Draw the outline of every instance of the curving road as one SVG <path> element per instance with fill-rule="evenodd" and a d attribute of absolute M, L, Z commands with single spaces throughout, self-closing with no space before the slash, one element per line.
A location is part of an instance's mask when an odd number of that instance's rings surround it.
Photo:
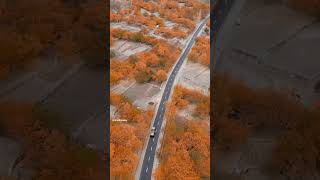
<path fill-rule="evenodd" d="M 155 119 L 153 125 L 156 128 L 157 132 L 156 131 L 154 138 L 150 137 L 148 143 L 145 153 L 141 170 L 140 175 L 140 180 L 151 180 L 153 165 L 156 149 L 161 128 L 165 111 L 165 104 L 169 98 L 171 91 L 172 90 L 175 78 L 179 70 L 185 59 L 189 53 L 199 33 L 206 23 L 210 16 L 207 16 L 201 23 L 193 33 L 193 34 L 186 47 L 182 53 L 171 73 L 168 79 L 159 105 Z"/>

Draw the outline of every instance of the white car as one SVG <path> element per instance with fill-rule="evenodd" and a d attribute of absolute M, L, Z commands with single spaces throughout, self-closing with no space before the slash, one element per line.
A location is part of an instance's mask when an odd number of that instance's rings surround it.
<path fill-rule="evenodd" d="M 150 137 L 154 137 L 155 135 L 156 130 L 155 127 L 152 127 L 151 130 Z"/>

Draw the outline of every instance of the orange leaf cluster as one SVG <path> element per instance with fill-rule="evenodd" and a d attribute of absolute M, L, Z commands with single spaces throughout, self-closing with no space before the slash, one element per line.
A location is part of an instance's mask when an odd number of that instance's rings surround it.
<path fill-rule="evenodd" d="M 121 12 L 117 13 L 122 16 L 125 16 L 130 14 L 133 10 L 131 9 L 123 9 L 119 11 Z"/>
<path fill-rule="evenodd" d="M 128 100 L 128 99 L 123 96 L 113 93 L 110 94 L 110 99 L 111 105 L 113 105 L 116 107 L 119 118 L 126 119 L 128 123 L 133 124 L 149 124 L 150 121 L 153 115 L 151 112 L 153 112 L 152 107 L 145 113 L 142 111 L 133 106 Z M 139 129 L 143 131 L 145 130 Z"/>
<path fill-rule="evenodd" d="M 164 22 L 163 19 L 157 17 L 153 15 L 147 16 L 142 15 L 138 13 L 138 15 L 133 15 L 126 18 L 123 20 L 125 21 L 129 24 L 140 25 L 144 25 L 151 29 L 154 29 L 158 24 L 161 28 L 162 27 L 164 26 Z"/>
<path fill-rule="evenodd" d="M 175 88 L 174 93 L 172 97 L 172 103 L 173 103 L 180 109 L 186 108 L 188 104 L 195 104 L 196 106 L 193 115 L 200 118 L 200 119 L 204 119 L 208 117 L 210 112 L 210 97 L 203 94 L 200 91 L 194 90 L 189 89 L 179 85 L 178 84 Z"/>
<path fill-rule="evenodd" d="M 140 6 L 143 8 L 147 10 L 148 10 L 148 11 L 153 13 L 153 12 L 157 11 L 158 6 L 154 3 L 151 1 L 147 2 L 145 2 Z"/>
<path fill-rule="evenodd" d="M 179 1 L 179 3 L 185 3 L 185 7 L 178 7 L 178 5 L 177 1 L 171 0 L 166 0 L 168 1 L 163 1 L 157 6 L 159 6 L 158 11 L 162 16 L 176 23 L 183 25 L 187 27 L 192 31 L 193 30 L 195 26 L 195 22 L 194 22 L 199 16 L 202 18 L 209 14 L 209 5 L 201 2 L 199 1 L 190 1 L 192 0 L 184 1 Z"/>
<path fill-rule="evenodd" d="M 175 38 L 175 37 L 177 38 L 184 39 L 187 35 L 188 34 L 180 30 L 176 30 L 163 27 L 160 27 L 156 32 L 156 33 L 161 34 L 163 34 L 163 37 L 168 38 Z"/>
<path fill-rule="evenodd" d="M 167 122 L 165 130 L 165 134 L 161 149 L 160 156 L 161 163 L 155 174 L 158 179 L 174 179 L 181 180 L 187 177 L 191 179 L 200 179 L 205 177 L 210 178 L 210 145 L 209 126 L 206 121 L 199 121 L 177 118 L 177 112 L 191 103 L 198 105 L 205 109 L 206 113 L 203 116 L 209 117 L 209 97 L 197 91 L 188 89 L 181 86 L 177 86 L 174 91 L 172 99 L 173 100 L 166 105 L 166 118 Z"/>
<path fill-rule="evenodd" d="M 156 44 L 151 51 L 146 52 L 142 52 L 136 55 L 130 57 L 126 60 L 118 60 L 112 59 L 110 62 L 110 84 L 113 85 L 117 83 L 121 80 L 126 78 L 129 79 L 134 78 L 137 82 L 141 83 L 151 81 L 151 80 L 156 81 L 160 83 L 166 80 L 167 76 L 166 73 L 172 66 L 177 59 L 180 53 L 180 49 L 176 48 L 161 40 L 157 40 Z M 129 36 L 126 31 L 115 29 L 112 30 L 113 35 L 117 34 L 116 36 L 117 38 L 121 37 L 125 37 Z M 144 36 L 143 40 L 149 41 Z"/>
<path fill-rule="evenodd" d="M 122 18 L 123 16 L 117 13 L 112 13 L 111 11 L 110 17 L 110 21 L 113 22 L 120 22 L 124 19 Z"/>
<path fill-rule="evenodd" d="M 180 52 L 180 50 L 171 46 L 163 41 L 159 41 L 150 52 L 143 52 L 137 55 L 136 58 L 137 60 L 134 61 L 136 70 L 135 73 L 135 79 L 139 82 L 146 82 L 152 80 L 156 81 L 161 82 L 166 80 L 166 73 L 172 66 L 177 59 L 178 55 Z"/>
<path fill-rule="evenodd" d="M 133 73 L 132 70 L 134 67 L 131 63 L 127 61 L 123 61 L 111 60 L 110 63 L 110 84 L 113 85 L 120 81 L 121 80 L 125 78 L 129 78 L 129 79 L 133 77 Z"/>
<path fill-rule="evenodd" d="M 146 35 L 142 32 L 131 32 L 121 29 L 115 28 L 111 28 L 110 31 L 110 37 L 112 37 L 120 39 L 131 40 L 133 41 L 146 43 L 152 45 L 154 45 L 159 42 L 158 41 L 156 38 L 149 36 Z"/>
<path fill-rule="evenodd" d="M 111 177 L 116 177 L 120 178 L 131 177 L 133 171 L 134 171 L 138 161 L 138 157 L 135 152 L 141 147 L 141 142 L 134 134 L 134 127 L 130 125 L 126 124 L 118 124 L 116 125 L 111 125 L 110 130 L 110 172 Z"/>
<path fill-rule="evenodd" d="M 165 71 L 163 70 L 158 70 L 156 74 L 155 75 L 154 80 L 155 80 L 160 83 L 167 80 L 167 75 Z"/>
<path fill-rule="evenodd" d="M 111 177 L 118 178 L 126 178 L 133 179 L 132 174 L 136 167 L 139 159 L 137 155 L 137 151 L 141 149 L 142 144 L 145 140 L 147 134 L 147 130 L 153 116 L 153 111 L 151 107 L 146 113 L 141 111 L 136 108 L 123 96 L 111 92 L 110 97 L 111 106 L 112 105 L 116 107 L 119 118 L 129 120 L 125 123 L 112 122 L 110 130 L 110 155 L 111 173 Z"/>
<path fill-rule="evenodd" d="M 133 7 L 137 7 L 135 10 L 135 15 L 138 16 L 142 16 L 140 12 L 140 8 L 143 8 L 147 10 L 152 13 L 157 12 L 163 17 L 169 20 L 182 25 L 188 28 L 190 33 L 194 28 L 195 26 L 195 20 L 198 20 L 198 17 L 203 18 L 207 15 L 209 14 L 209 4 L 204 3 L 200 1 L 184 0 L 186 1 L 179 1 L 179 3 L 185 3 L 185 7 L 180 7 L 178 6 L 178 2 L 174 0 L 162 0 L 158 3 L 138 1 L 133 1 Z M 146 25 L 150 27 L 153 27 L 154 23 L 148 23 L 144 22 L 143 18 L 139 17 L 134 17 L 136 18 L 131 18 L 131 20 L 135 20 L 135 22 L 141 24 Z M 149 21 L 153 19 L 148 19 Z M 158 21 L 157 24 L 159 24 Z M 157 20 L 152 20 L 155 21 Z M 129 22 L 131 21 L 126 21 Z M 160 27 L 162 26 L 161 24 Z"/>
<path fill-rule="evenodd" d="M 196 25 L 195 22 L 192 21 L 192 20 L 185 18 L 177 18 L 173 19 L 173 21 L 179 24 L 181 24 L 185 26 L 191 30 L 192 30 L 194 29 Z"/>
<path fill-rule="evenodd" d="M 208 36 L 201 36 L 199 37 L 198 37 L 196 42 L 192 49 L 192 50 L 188 56 L 188 58 L 192 61 L 198 62 L 206 66 L 210 66 L 210 40 Z"/>
<path fill-rule="evenodd" d="M 110 47 L 112 47 L 114 43 L 113 37 L 111 35 L 110 37 Z"/>
<path fill-rule="evenodd" d="M 162 145 L 161 153 L 160 155 L 161 163 L 157 170 L 155 174 L 158 179 L 173 179 L 182 180 L 186 177 L 193 179 L 202 179 L 199 177 L 210 177 L 210 137 L 208 132 L 209 128 L 208 124 L 203 121 L 187 121 L 182 123 L 171 118 L 175 116 L 176 111 L 174 106 L 168 106 L 168 114 L 165 116 L 169 119 L 165 129 L 166 133 Z"/>

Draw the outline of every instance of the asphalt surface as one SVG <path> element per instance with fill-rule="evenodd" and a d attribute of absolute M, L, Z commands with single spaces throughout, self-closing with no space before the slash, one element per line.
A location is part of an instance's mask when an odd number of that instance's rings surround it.
<path fill-rule="evenodd" d="M 142 167 L 141 170 L 140 176 L 140 180 L 151 180 L 153 165 L 156 149 L 161 128 L 163 122 L 163 118 L 165 113 L 165 104 L 169 98 L 174 82 L 176 76 L 180 68 L 190 51 L 199 33 L 207 21 L 210 16 L 206 17 L 201 24 L 195 32 L 192 37 L 184 51 L 178 60 L 174 68 L 167 81 L 167 83 L 160 102 L 158 110 L 155 118 L 153 126 L 156 128 L 156 132 L 154 137 L 150 137 L 145 154 Z"/>

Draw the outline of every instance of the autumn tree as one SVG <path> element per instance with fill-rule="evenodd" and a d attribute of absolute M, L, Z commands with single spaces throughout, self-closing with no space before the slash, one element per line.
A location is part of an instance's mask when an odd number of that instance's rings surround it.
<path fill-rule="evenodd" d="M 151 80 L 152 76 L 150 69 L 146 69 L 139 71 L 135 73 L 135 78 L 138 83 L 142 83 L 149 82 Z"/>
<path fill-rule="evenodd" d="M 158 55 L 162 57 L 164 57 L 169 54 L 170 54 L 170 47 L 163 42 L 159 42 L 156 46 L 153 51 L 155 51 L 157 54 Z"/>
<path fill-rule="evenodd" d="M 141 142 L 139 141 L 137 137 L 134 136 L 134 127 L 124 124 L 119 124 L 117 125 L 112 125 L 110 129 L 110 143 L 114 150 L 113 156 L 110 157 L 111 176 L 118 177 L 131 177 L 133 171 L 138 161 L 138 158 L 135 152 L 141 146 Z"/>
<path fill-rule="evenodd" d="M 191 179 L 198 180 L 200 180 L 200 177 L 198 176 L 193 168 L 192 164 L 190 161 L 187 151 L 180 151 L 175 155 L 177 156 L 170 156 L 167 160 L 165 164 L 161 165 L 160 165 L 159 169 L 156 174 L 157 179 L 163 179 L 174 180 L 174 179 L 178 180 L 182 180 L 186 178 L 187 177 Z"/>
<path fill-rule="evenodd" d="M 157 41 L 153 42 L 153 39 L 143 38 L 146 41 L 150 41 L 151 43 L 155 43 L 155 45 L 151 51 L 138 53 L 138 54 L 131 56 L 126 60 L 118 60 L 115 58 L 110 60 L 110 82 L 112 86 L 118 82 L 123 79 L 129 79 L 134 78 L 137 82 L 142 83 L 147 82 L 152 80 L 161 81 L 165 80 L 164 74 L 169 70 L 177 59 L 179 54 L 181 50 L 170 45 L 163 41 Z M 117 38 L 121 37 L 122 38 L 126 37 L 127 38 L 133 35 L 125 31 L 116 29 L 112 29 L 111 32 L 115 34 Z M 161 79 L 156 79 L 158 75 Z M 158 70 L 161 72 L 157 74 Z"/>
<path fill-rule="evenodd" d="M 165 134 L 163 139 L 162 146 L 159 158 L 161 162 L 155 173 L 155 176 L 160 179 L 185 179 L 185 177 L 189 177 L 192 179 L 210 178 L 210 146 L 209 127 L 207 122 L 203 121 L 194 121 L 181 117 L 177 114 L 180 110 L 188 105 L 189 101 L 188 96 L 192 96 L 194 92 L 181 86 L 176 86 L 173 94 L 172 101 L 166 104 L 166 115 L 165 113 L 166 121 Z M 201 95 L 201 98 L 197 97 L 200 100 L 195 103 L 202 102 L 204 98 Z M 179 171 L 176 170 L 178 167 Z"/>
<path fill-rule="evenodd" d="M 142 32 L 138 32 L 138 33 L 133 34 L 130 39 L 133 41 L 139 42 L 143 42 L 144 36 Z"/>
<path fill-rule="evenodd" d="M 110 12 L 110 21 L 113 22 L 120 22 L 122 20 L 122 16 L 120 14 L 116 13 L 114 13 Z"/>
<path fill-rule="evenodd" d="M 120 95 L 112 92 L 110 94 L 110 104 L 116 106 L 120 106 L 121 102 L 122 102 L 121 97 Z"/>
<path fill-rule="evenodd" d="M 130 62 L 126 61 L 111 60 L 110 63 L 110 84 L 113 85 L 117 83 L 121 80 L 125 78 L 129 78 L 129 79 L 133 77 L 134 69 L 134 64 L 133 66 Z"/>
<path fill-rule="evenodd" d="M 186 37 L 187 35 L 186 33 L 180 30 L 172 30 L 168 28 L 162 27 L 160 27 L 156 32 L 156 33 L 161 34 L 164 36 L 162 37 L 169 38 L 178 38 L 182 39 Z"/>
<path fill-rule="evenodd" d="M 154 80 L 155 80 L 160 83 L 164 81 L 166 81 L 167 77 L 167 75 L 165 71 L 163 70 L 159 70 L 155 75 Z"/>
<path fill-rule="evenodd" d="M 199 37 L 198 37 L 195 44 L 192 49 L 192 50 L 188 56 L 188 58 L 192 61 L 198 62 L 206 66 L 209 66 L 210 64 L 210 38 L 209 40 L 208 36 L 201 36 Z"/>
<path fill-rule="evenodd" d="M 129 40 L 133 41 L 142 42 L 152 45 L 154 45 L 159 41 L 154 37 L 153 37 L 146 35 L 142 32 L 134 32 L 136 33 L 131 32 L 121 29 L 115 28 L 111 28 L 110 31 L 110 35 L 115 38 Z"/>
<path fill-rule="evenodd" d="M 137 156 L 137 152 L 142 148 L 142 142 L 144 142 L 147 135 L 147 131 L 154 113 L 153 107 L 149 107 L 146 111 L 139 110 L 131 103 L 129 99 L 124 96 L 114 93 L 110 93 L 111 104 L 116 106 L 119 118 L 127 120 L 127 123 L 117 122 L 110 122 L 111 129 L 110 142 L 110 150 L 111 172 L 111 179 L 124 178 L 133 179 L 132 175 L 137 165 L 139 157 Z"/>
<path fill-rule="evenodd" d="M 150 67 L 155 67 L 159 66 L 160 59 L 159 58 L 155 53 L 144 53 L 143 55 L 145 56 L 140 58 L 143 58 L 146 62 L 146 64 Z"/>

